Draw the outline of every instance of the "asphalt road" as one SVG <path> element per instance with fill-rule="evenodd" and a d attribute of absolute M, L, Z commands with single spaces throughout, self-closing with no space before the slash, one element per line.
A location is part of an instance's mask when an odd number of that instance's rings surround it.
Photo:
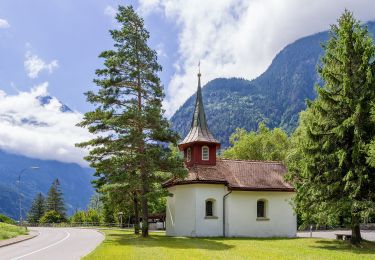
<path fill-rule="evenodd" d="M 101 233 L 96 230 L 91 229 L 71 228 L 30 228 L 31 230 L 35 230 L 39 232 L 39 235 L 35 238 L 22 242 L 0 248 L 0 260 L 10 259 L 14 260 L 18 259 L 29 260 L 58 260 L 62 259 L 67 260 L 79 259 L 92 251 L 103 241 L 104 237 Z"/>

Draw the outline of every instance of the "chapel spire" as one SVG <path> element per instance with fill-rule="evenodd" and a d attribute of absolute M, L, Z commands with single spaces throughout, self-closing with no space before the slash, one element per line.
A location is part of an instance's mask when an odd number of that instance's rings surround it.
<path fill-rule="evenodd" d="M 193 117 L 191 125 L 191 128 L 196 127 L 196 126 L 201 128 L 209 130 L 208 129 L 205 114 L 203 103 L 202 93 L 201 86 L 201 75 L 200 70 L 199 68 L 198 79 L 198 83 L 195 106 Z"/>
<path fill-rule="evenodd" d="M 197 151 L 204 147 L 211 147 L 212 151 L 212 157 L 209 161 L 203 160 L 186 160 L 192 164 L 198 163 L 207 164 L 216 164 L 216 149 L 220 147 L 220 143 L 215 139 L 210 131 L 209 131 L 206 119 L 203 102 L 202 94 L 201 81 L 201 75 L 199 67 L 198 76 L 198 84 L 194 111 L 191 123 L 189 132 L 183 140 L 179 145 L 180 150 L 186 151 L 184 152 L 190 159 L 189 151 L 196 151 L 195 155 L 202 153 Z M 201 158 L 199 156 L 195 158 Z"/>

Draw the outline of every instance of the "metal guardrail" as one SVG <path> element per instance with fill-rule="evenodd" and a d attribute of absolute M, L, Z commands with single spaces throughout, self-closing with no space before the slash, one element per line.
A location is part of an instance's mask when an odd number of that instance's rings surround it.
<path fill-rule="evenodd" d="M 89 222 L 73 222 L 53 223 L 30 223 L 24 222 L 20 224 L 18 224 L 19 226 L 38 227 L 97 227 L 106 228 L 104 227 L 111 228 L 134 228 L 134 224 L 123 223 L 122 225 L 118 223 L 109 223 Z"/>
<path fill-rule="evenodd" d="M 111 223 L 89 222 L 75 222 L 53 223 L 35 223 L 21 222 L 23 223 L 18 223 L 19 226 L 28 227 L 57 227 L 55 228 L 62 227 L 80 227 L 107 228 L 115 228 L 128 229 L 132 229 L 134 228 L 134 224 L 125 223 L 119 224 L 121 223 Z M 165 230 L 165 223 L 162 224 L 162 226 L 158 225 L 155 223 L 149 223 L 149 230 Z"/>

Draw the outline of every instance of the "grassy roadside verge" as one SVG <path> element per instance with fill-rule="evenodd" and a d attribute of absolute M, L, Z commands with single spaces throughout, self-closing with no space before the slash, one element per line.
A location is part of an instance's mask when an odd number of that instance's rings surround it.
<path fill-rule="evenodd" d="M 87 256 L 83 259 L 156 259 L 160 260 L 165 259 L 279 259 L 368 259 L 375 259 L 375 243 L 371 242 L 365 242 L 359 247 L 355 247 L 343 241 L 324 239 L 297 238 L 293 239 L 281 238 L 256 239 L 254 238 L 194 238 L 168 237 L 161 233 L 151 233 L 150 238 L 143 238 L 133 235 L 130 231 L 108 230 L 102 230 L 106 237 L 103 243 Z"/>
<path fill-rule="evenodd" d="M 4 223 L 0 223 L 0 240 L 2 240 L 12 238 L 21 235 L 27 234 L 27 232 L 24 228 L 9 224 Z"/>

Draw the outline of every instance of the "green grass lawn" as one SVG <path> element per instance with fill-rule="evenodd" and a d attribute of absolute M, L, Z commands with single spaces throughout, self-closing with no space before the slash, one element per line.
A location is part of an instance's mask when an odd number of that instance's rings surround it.
<path fill-rule="evenodd" d="M 27 234 L 27 232 L 25 229 L 14 225 L 3 223 L 0 222 L 0 240 L 8 239 L 20 235 Z"/>
<path fill-rule="evenodd" d="M 156 259 L 160 260 L 165 259 L 320 259 L 375 259 L 375 243 L 371 242 L 363 242 L 360 247 L 351 246 L 347 241 L 341 241 L 325 239 L 296 238 L 292 239 L 282 238 L 256 239 L 257 238 L 196 238 L 168 237 L 163 233 L 151 233 L 150 238 L 143 238 L 133 235 L 130 231 L 109 230 L 105 230 L 106 239 L 100 246 L 83 259 L 141 259 L 143 260 Z"/>

